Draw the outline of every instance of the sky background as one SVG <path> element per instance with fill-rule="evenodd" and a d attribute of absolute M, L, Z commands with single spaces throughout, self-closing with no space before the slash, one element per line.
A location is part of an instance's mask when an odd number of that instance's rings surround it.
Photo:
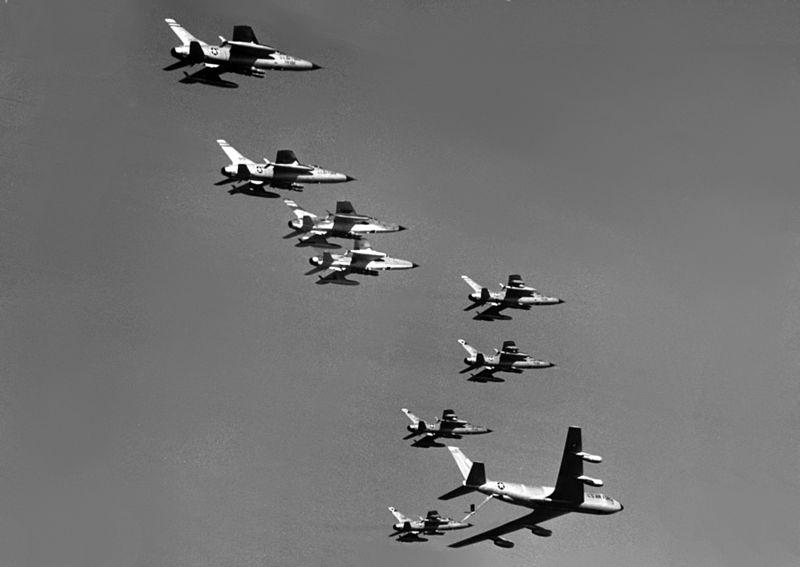
<path fill-rule="evenodd" d="M 78 1 L 10 0 L 0 8 L 0 562 L 9 566 L 459 565 L 794 566 L 800 559 L 800 387 L 798 381 L 800 326 L 800 158 L 800 2 L 329 1 Z M 412 516 L 432 508 L 459 518 L 474 499 L 435 500 L 462 480 L 447 450 L 409 447 L 401 406 L 430 419 L 448 407 L 496 432 L 458 442 L 467 456 L 485 462 L 490 479 L 553 484 L 568 425 L 583 426 L 584 447 L 606 460 L 587 469 L 626 510 L 610 518 L 570 515 L 548 522 L 549 540 L 518 531 L 514 550 L 484 544 L 458 551 L 445 548 L 464 532 L 413 546 L 391 541 L 389 504 Z M 358 177 L 358 182 L 286 194 L 314 212 L 333 208 L 337 199 L 351 199 L 359 211 L 410 227 L 406 232 L 371 239 L 376 248 L 421 264 L 419 269 L 363 279 L 359 287 L 317 286 L 304 274 L 310 253 L 283 239 L 290 216 L 282 200 L 233 195 L 214 185 L 225 162 L 217 137 L 255 159 L 289 147 L 302 159 Z M 177 39 L 162 20 L 171 16 L 206 42 L 248 23 L 261 41 L 326 67 L 313 73 L 268 73 L 265 80 L 232 76 L 239 89 L 179 84 L 180 72 L 163 72 Z M 514 314 L 513 321 L 473 322 L 460 273 L 492 287 L 512 272 L 567 303 Z M 486 350 L 507 339 L 558 367 L 511 377 L 504 384 L 474 384 L 461 375 L 461 337 Z M 493 501 L 474 518 L 483 530 L 526 513 Z"/>

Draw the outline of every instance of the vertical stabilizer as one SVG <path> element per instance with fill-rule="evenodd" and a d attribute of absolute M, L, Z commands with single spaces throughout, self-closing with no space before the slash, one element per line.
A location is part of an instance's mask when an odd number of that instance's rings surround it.
<path fill-rule="evenodd" d="M 173 19 L 169 18 L 164 20 L 169 26 L 172 31 L 176 34 L 181 41 L 183 45 L 189 45 L 193 42 L 197 42 L 201 45 L 208 45 L 195 37 Z"/>

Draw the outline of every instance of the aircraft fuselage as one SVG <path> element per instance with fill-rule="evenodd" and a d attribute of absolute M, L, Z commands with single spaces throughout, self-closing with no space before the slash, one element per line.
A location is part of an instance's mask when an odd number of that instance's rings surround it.
<path fill-rule="evenodd" d="M 542 486 L 530 486 L 518 483 L 508 483 L 501 481 L 488 481 L 474 489 L 484 494 L 514 505 L 534 509 L 549 509 L 588 514 L 601 515 L 608 515 L 621 511 L 624 507 L 614 499 L 598 493 L 585 493 L 583 502 L 575 502 L 556 500 L 549 498 L 555 488 Z"/>
<path fill-rule="evenodd" d="M 355 224 L 345 223 L 347 224 L 337 223 L 336 218 L 327 218 L 315 221 L 309 231 L 313 231 L 326 232 L 325 237 L 332 237 L 357 239 L 367 234 L 397 232 L 405 229 L 401 225 L 384 223 L 368 217 L 357 220 Z M 296 218 L 289 221 L 289 227 L 299 231 L 303 229 L 303 220 Z"/>
<path fill-rule="evenodd" d="M 277 166 L 278 171 L 276 171 L 276 164 L 269 162 L 265 163 L 245 164 L 248 172 L 248 179 L 262 181 L 277 185 L 282 185 L 324 183 L 340 183 L 353 180 L 350 176 L 315 166 L 308 166 L 304 169 L 298 169 L 294 171 L 281 171 L 280 165 Z M 240 176 L 240 164 L 229 164 L 221 169 L 222 176 L 230 177 Z"/>
<path fill-rule="evenodd" d="M 420 421 L 419 424 L 407 426 L 408 431 L 419 433 L 431 433 L 443 437 L 458 437 L 464 435 L 472 435 L 488 433 L 493 431 L 486 427 L 473 425 L 468 423 L 461 424 L 457 426 L 444 425 L 440 422 L 430 424 Z"/>
<path fill-rule="evenodd" d="M 268 47 L 253 44 L 233 45 L 229 42 L 225 45 L 201 45 L 203 63 L 223 66 L 228 71 L 240 73 L 247 75 L 258 75 L 265 70 L 278 70 L 303 71 L 319 69 L 320 67 L 309 61 L 285 54 Z M 182 45 L 172 49 L 172 55 L 179 59 L 187 59 L 190 55 L 190 45 Z"/>
<path fill-rule="evenodd" d="M 485 356 L 484 366 L 497 371 L 514 372 L 520 372 L 527 369 L 546 368 L 556 366 L 551 361 L 539 360 L 527 355 L 522 354 L 514 355 L 514 357 L 509 359 L 507 354 L 500 353 L 492 356 Z M 477 362 L 477 356 L 469 356 L 464 359 L 465 364 L 471 365 Z"/>
<path fill-rule="evenodd" d="M 555 297 L 549 297 L 536 293 L 532 295 L 517 297 L 506 297 L 506 291 L 501 291 L 497 292 L 489 292 L 489 300 L 485 302 L 507 308 L 514 308 L 527 309 L 533 306 L 540 305 L 554 305 L 563 303 L 563 300 Z M 476 292 L 469 294 L 469 299 L 474 302 L 478 302 L 482 301 L 481 293 Z"/>
<path fill-rule="evenodd" d="M 413 269 L 418 266 L 415 263 L 405 260 L 389 257 L 385 255 L 376 257 L 370 260 L 364 265 L 356 266 L 352 266 L 352 260 L 351 256 L 334 254 L 332 255 L 333 261 L 328 267 L 333 269 L 342 268 L 354 273 L 366 275 L 377 275 L 380 271 Z M 322 257 L 314 256 L 308 260 L 313 266 L 324 266 L 324 261 Z"/>

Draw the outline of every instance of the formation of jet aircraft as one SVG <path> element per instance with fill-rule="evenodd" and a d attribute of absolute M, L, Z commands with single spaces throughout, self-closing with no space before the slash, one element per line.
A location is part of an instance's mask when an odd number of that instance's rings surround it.
<path fill-rule="evenodd" d="M 526 528 L 536 536 L 547 537 L 553 533 L 539 524 L 570 512 L 599 515 L 613 514 L 624 509 L 619 502 L 603 494 L 584 491 L 584 485 L 599 487 L 604 483 L 583 473 L 583 462 L 600 463 L 601 457 L 582 451 L 581 429 L 570 426 L 555 487 L 529 486 L 523 484 L 488 480 L 483 462 L 471 462 L 458 447 L 447 446 L 463 477 L 463 484 L 439 498 L 445 500 L 472 493 L 487 495 L 479 507 L 493 499 L 534 510 L 524 516 L 455 543 L 449 547 L 462 547 L 488 540 L 501 547 L 510 548 L 515 544 L 502 536 Z M 353 248 L 340 255 L 326 252 L 308 259 L 313 267 L 306 275 L 325 272 L 316 283 L 323 284 L 358 285 L 358 281 L 347 279 L 350 274 L 377 276 L 381 271 L 413 269 L 419 265 L 374 250 L 364 236 L 403 231 L 403 225 L 386 223 L 356 212 L 350 201 L 337 201 L 335 212 L 322 217 L 300 208 L 294 200 L 285 200 L 295 217 L 288 224 L 292 232 L 283 238 L 298 238 L 298 245 L 337 250 L 341 245 L 329 242 L 330 237 L 355 240 Z M 221 79 L 223 73 L 236 73 L 248 76 L 264 77 L 267 70 L 312 70 L 321 68 L 314 63 L 285 54 L 258 42 L 252 29 L 243 25 L 234 26 L 232 40 L 220 37 L 220 45 L 210 45 L 198 39 L 172 19 L 165 20 L 182 43 L 170 51 L 178 61 L 164 68 L 169 71 L 199 65 L 201 69 L 192 74 L 184 73 L 183 83 L 202 83 L 225 87 L 238 87 L 235 83 Z M 302 191 L 303 184 L 342 183 L 355 180 L 351 176 L 300 162 L 292 150 L 279 149 L 274 161 L 257 162 L 245 157 L 223 139 L 216 141 L 231 162 L 220 169 L 224 179 L 215 185 L 233 185 L 231 192 L 248 192 L 254 195 L 277 196 L 264 188 Z M 530 310 L 533 306 L 563 304 L 560 298 L 546 296 L 524 283 L 520 275 L 512 273 L 498 291 L 490 291 L 465 275 L 460 276 L 472 288 L 465 311 L 482 308 L 474 318 L 478 320 L 506 320 L 512 318 L 502 312 L 507 309 Z M 498 372 L 522 373 L 526 369 L 553 367 L 553 363 L 521 353 L 513 341 L 506 341 L 491 355 L 483 354 L 460 338 L 459 342 L 468 353 L 462 373 L 477 371 L 469 380 L 485 382 L 503 380 L 494 376 Z M 443 446 L 436 439 L 454 439 L 493 432 L 489 428 L 470 424 L 448 409 L 432 422 L 422 420 L 405 408 L 401 410 L 411 420 L 405 440 L 414 439 L 413 446 Z M 473 503 L 469 514 L 459 522 L 432 510 L 417 519 L 406 517 L 393 507 L 388 508 L 397 520 L 391 535 L 401 541 L 428 541 L 422 536 L 442 535 L 447 531 L 473 527 L 468 521 L 477 511 Z"/>
<path fill-rule="evenodd" d="M 423 436 L 414 442 L 414 446 L 427 446 L 436 445 L 436 438 L 444 438 L 459 439 L 463 436 L 489 433 L 493 431 L 486 427 L 473 425 L 464 420 L 458 418 L 452 409 L 444 409 L 441 418 L 436 418 L 435 422 L 427 422 L 420 419 L 406 408 L 400 409 L 409 419 L 412 423 L 406 427 L 410 433 L 404 439 L 410 439 L 419 436 Z"/>
<path fill-rule="evenodd" d="M 312 246 L 322 248 L 340 248 L 340 245 L 330 243 L 327 239 L 332 238 L 359 239 L 368 234 L 396 232 L 406 230 L 404 226 L 397 224 L 384 223 L 372 217 L 356 213 L 351 201 L 337 201 L 335 213 L 328 213 L 327 217 L 322 218 L 299 207 L 295 201 L 285 199 L 284 203 L 291 208 L 295 218 L 289 221 L 288 226 L 295 231 L 284 238 L 299 237 L 298 246 Z"/>
<path fill-rule="evenodd" d="M 536 289 L 525 285 L 520 275 L 514 274 L 509 276 L 507 284 L 500 284 L 500 291 L 493 292 L 477 283 L 466 275 L 460 277 L 473 289 L 473 293 L 468 294 L 468 299 L 473 303 L 465 309 L 465 312 L 488 304 L 488 308 L 478 313 L 475 318 L 480 320 L 511 319 L 509 315 L 504 315 L 500 312 L 507 308 L 527 310 L 536 305 L 553 305 L 563 303 L 561 299 L 540 294 Z"/>
<path fill-rule="evenodd" d="M 274 188 L 301 191 L 304 184 L 340 183 L 352 181 L 356 179 L 345 174 L 323 169 L 319 166 L 300 163 L 293 151 L 285 149 L 277 151 L 274 163 L 264 157 L 262 162 L 256 162 L 244 156 L 223 139 L 218 139 L 217 143 L 232 163 L 221 168 L 221 174 L 227 178 L 216 185 L 232 184 L 239 182 L 252 188 L 257 188 L 265 185 Z M 242 187 L 236 187 L 233 191 L 240 191 Z"/>
<path fill-rule="evenodd" d="M 489 530 L 449 545 L 457 548 L 488 540 L 501 547 L 512 548 L 515 544 L 501 536 L 522 529 L 528 529 L 536 536 L 549 537 L 552 532 L 538 524 L 568 513 L 577 513 L 599 515 L 609 515 L 623 510 L 623 505 L 614 499 L 599 493 L 584 493 L 584 485 L 603 487 L 603 481 L 583 474 L 583 462 L 600 463 L 603 458 L 583 451 L 580 427 L 570 427 L 568 432 L 555 487 L 541 486 L 529 486 L 525 484 L 488 480 L 483 462 L 473 462 L 464 455 L 458 447 L 448 447 L 464 479 L 462 485 L 439 498 L 446 500 L 477 491 L 488 496 L 487 500 L 494 499 L 514 505 L 533 509 L 533 512 Z"/>
<path fill-rule="evenodd" d="M 416 263 L 406 260 L 390 257 L 386 253 L 373 250 L 369 241 L 362 239 L 355 241 L 355 249 L 348 250 L 345 254 L 332 254 L 326 251 L 321 256 L 314 256 L 308 260 L 314 267 L 305 275 L 311 275 L 321 271 L 329 270 L 327 274 L 320 277 L 317 283 L 334 283 L 342 285 L 358 285 L 357 281 L 347 279 L 346 275 L 353 274 L 376 276 L 382 271 L 397 270 L 406 270 L 418 267 Z"/>
<path fill-rule="evenodd" d="M 319 65 L 281 52 L 272 47 L 259 43 L 251 27 L 244 25 L 234 26 L 231 41 L 219 35 L 220 45 L 210 45 L 196 38 L 173 19 L 168 18 L 164 20 L 181 41 L 181 45 L 173 48 L 170 54 L 179 61 L 164 68 L 170 70 L 202 64 L 202 69 L 191 74 L 185 73 L 181 83 L 203 83 L 221 87 L 236 88 L 237 84 L 220 78 L 223 73 L 232 73 L 263 78 L 267 70 L 279 70 L 304 71 L 320 69 Z"/>
<path fill-rule="evenodd" d="M 444 531 L 462 529 L 472 527 L 472 524 L 466 523 L 466 518 L 459 522 L 447 517 L 443 517 L 435 510 L 429 511 L 425 517 L 420 516 L 419 519 L 415 520 L 405 516 L 394 507 L 390 506 L 388 509 L 398 521 L 393 526 L 394 531 L 389 537 L 399 536 L 397 540 L 406 542 L 413 541 L 428 541 L 421 535 L 444 535 Z"/>
<path fill-rule="evenodd" d="M 521 373 L 525 370 L 554 367 L 554 363 L 544 360 L 539 360 L 525 353 L 520 352 L 514 341 L 504 341 L 500 350 L 496 349 L 494 355 L 487 355 L 478 351 L 462 339 L 458 339 L 459 344 L 467 351 L 468 356 L 464 358 L 464 362 L 468 366 L 459 373 L 465 373 L 478 370 L 477 374 L 472 375 L 470 379 L 474 381 L 505 381 L 501 378 L 495 377 L 494 373 L 498 372 Z"/>

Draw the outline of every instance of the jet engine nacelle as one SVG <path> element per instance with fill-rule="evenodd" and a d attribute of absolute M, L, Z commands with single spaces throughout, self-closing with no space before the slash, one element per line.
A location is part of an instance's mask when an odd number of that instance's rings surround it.
<path fill-rule="evenodd" d="M 595 487 L 602 487 L 604 484 L 602 480 L 591 477 L 584 475 L 578 477 L 578 480 L 582 482 L 586 485 L 589 485 Z"/>
<path fill-rule="evenodd" d="M 598 455 L 594 455 L 589 453 L 584 452 L 580 452 L 575 454 L 584 461 L 593 463 L 597 464 L 602 462 L 602 457 Z"/>
<path fill-rule="evenodd" d="M 540 537 L 549 537 L 552 535 L 552 531 L 548 529 L 544 528 L 540 526 L 531 526 L 530 529 L 531 533 Z"/>
<path fill-rule="evenodd" d="M 411 432 L 419 432 L 419 433 L 427 431 L 427 425 L 424 421 L 420 420 L 418 423 L 409 425 L 408 424 L 407 429 Z"/>
<path fill-rule="evenodd" d="M 498 536 L 493 539 L 494 545 L 504 548 L 513 548 L 515 543 L 511 541 Z"/>

